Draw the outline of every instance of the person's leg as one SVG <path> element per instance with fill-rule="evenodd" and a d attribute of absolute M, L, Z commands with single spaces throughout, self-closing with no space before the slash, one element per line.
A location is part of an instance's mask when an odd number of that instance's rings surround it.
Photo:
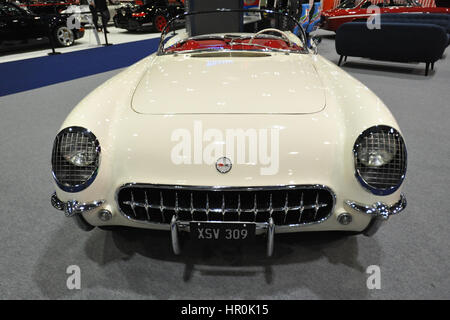
<path fill-rule="evenodd" d="M 108 32 L 107 29 L 107 24 L 110 18 L 110 15 L 108 10 L 107 9 L 101 12 L 102 20 L 102 24 L 104 31 L 104 32 Z"/>
<path fill-rule="evenodd" d="M 89 5 L 89 9 L 90 9 L 92 15 L 92 19 L 95 29 L 97 30 L 99 29 L 98 24 L 98 17 L 97 12 L 95 8 L 93 6 Z"/>

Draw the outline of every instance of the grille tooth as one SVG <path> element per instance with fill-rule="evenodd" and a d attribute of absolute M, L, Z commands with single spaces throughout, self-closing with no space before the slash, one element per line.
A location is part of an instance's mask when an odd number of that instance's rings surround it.
<path fill-rule="evenodd" d="M 304 204 L 303 200 L 304 194 L 302 191 L 299 205 L 299 214 L 298 223 L 301 223 L 302 216 L 304 209 Z"/>
<path fill-rule="evenodd" d="M 255 222 L 256 221 L 256 217 L 258 212 L 257 203 L 257 195 L 255 192 L 254 197 L 254 204 L 253 211 L 254 217 L 253 221 Z"/>
<path fill-rule="evenodd" d="M 289 200 L 288 195 L 290 194 L 286 193 L 285 203 L 283 208 L 284 214 L 284 221 L 283 219 L 284 223 L 282 224 L 286 224 L 286 220 L 289 209 L 288 204 Z"/>
<path fill-rule="evenodd" d="M 179 207 L 178 206 L 178 194 L 179 193 L 175 192 L 175 209 L 174 209 L 176 217 L 178 218 Z"/>
<path fill-rule="evenodd" d="M 161 218 L 164 222 L 164 208 L 165 210 L 163 199 L 163 195 L 161 191 L 160 194 L 160 204 L 159 208 L 161 216 Z"/>
<path fill-rule="evenodd" d="M 207 192 L 206 195 L 206 217 L 208 222 L 209 220 L 209 214 L 210 210 L 209 205 L 209 196 Z"/>
<path fill-rule="evenodd" d="M 194 217 L 194 211 L 195 213 L 193 202 L 193 194 L 191 191 L 190 196 L 190 208 L 191 220 L 194 220 L 193 215 Z"/>
<path fill-rule="evenodd" d="M 238 218 L 240 222 L 241 219 L 241 211 L 242 213 L 241 207 L 241 203 L 240 194 L 238 194 L 238 210 L 237 208 L 238 212 Z"/>
<path fill-rule="evenodd" d="M 136 213 L 135 208 L 137 204 L 134 200 L 134 195 L 132 191 L 130 193 L 131 196 L 130 201 L 128 201 L 124 202 L 125 205 L 129 205 L 131 208 L 135 218 L 137 218 L 137 214 Z"/>
<path fill-rule="evenodd" d="M 222 205 L 221 209 L 222 217 L 222 221 L 226 220 L 225 219 L 225 194 L 222 194 Z"/>
<path fill-rule="evenodd" d="M 316 198 L 314 210 L 315 210 L 314 215 L 314 219 L 316 219 L 317 214 L 320 207 L 319 206 L 319 193 L 317 193 Z"/>
<path fill-rule="evenodd" d="M 272 217 L 273 211 L 273 202 L 272 197 L 273 197 L 272 193 L 270 193 L 269 200 L 269 211 L 270 217 Z"/>
<path fill-rule="evenodd" d="M 222 189 L 199 189 L 186 187 L 180 191 L 178 187 L 145 185 L 129 185 L 121 188 L 118 193 L 118 203 L 123 214 L 133 220 L 167 224 L 174 214 L 181 221 L 225 221 L 266 222 L 272 217 L 276 225 L 305 224 L 319 222 L 329 217 L 334 206 L 334 196 L 326 187 L 314 186 L 299 186 L 282 189 L 276 187 L 272 190 L 268 187 L 260 188 Z M 241 208 L 241 199 L 242 195 L 248 200 L 253 199 L 252 207 Z M 159 199 L 155 199 L 155 195 L 159 194 Z M 276 207 L 274 203 L 283 204 Z M 213 197 L 218 201 L 212 201 Z"/>
<path fill-rule="evenodd" d="M 145 209 L 148 220 L 150 220 L 149 209 L 149 204 L 148 200 L 147 191 L 144 192 L 145 196 Z"/>

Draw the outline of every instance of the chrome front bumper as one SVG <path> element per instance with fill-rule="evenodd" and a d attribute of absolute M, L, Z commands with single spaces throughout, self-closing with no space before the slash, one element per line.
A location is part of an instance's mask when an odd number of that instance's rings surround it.
<path fill-rule="evenodd" d="M 384 222 L 386 222 L 392 214 L 393 215 L 398 214 L 406 208 L 407 202 L 405 197 L 402 193 L 398 202 L 391 206 L 389 206 L 381 202 L 378 202 L 370 206 L 347 200 L 345 204 L 348 208 L 360 213 L 366 214 L 372 216 L 372 220 L 367 228 L 362 233 L 367 236 L 371 236 L 375 234 Z"/>
<path fill-rule="evenodd" d="M 365 214 L 372 216 L 372 219 L 368 226 L 362 233 L 367 236 L 373 236 L 385 221 L 386 222 L 391 215 L 396 215 L 405 209 L 407 204 L 405 196 L 402 194 L 399 201 L 393 205 L 389 206 L 381 202 L 374 203 L 373 205 L 369 206 L 348 200 L 345 203 L 346 207 L 352 211 Z M 51 202 L 53 207 L 64 212 L 66 216 L 70 217 L 74 216 L 84 221 L 81 217 L 81 213 L 92 210 L 101 206 L 106 201 L 102 200 L 95 201 L 88 203 L 80 203 L 75 200 L 64 202 L 60 200 L 54 192 L 51 197 Z M 171 219 L 169 227 L 171 238 L 171 242 L 174 253 L 178 255 L 181 253 L 178 234 L 181 231 L 190 232 L 190 221 L 178 221 L 175 215 Z M 272 257 L 274 245 L 274 236 L 276 227 L 272 218 L 267 222 L 256 223 L 257 234 L 266 234 L 267 238 L 267 256 Z M 290 226 L 280 226 L 277 228 L 284 228 Z M 82 228 L 87 231 L 90 228 Z M 220 223 L 219 221 L 214 223 Z"/>
<path fill-rule="evenodd" d="M 76 214 L 80 214 L 84 212 L 92 210 L 102 205 L 106 201 L 102 200 L 96 201 L 89 203 L 80 203 L 75 200 L 73 200 L 66 202 L 61 201 L 57 196 L 55 191 L 51 197 L 51 202 L 53 207 L 58 210 L 63 211 L 67 217 L 71 217 Z"/>

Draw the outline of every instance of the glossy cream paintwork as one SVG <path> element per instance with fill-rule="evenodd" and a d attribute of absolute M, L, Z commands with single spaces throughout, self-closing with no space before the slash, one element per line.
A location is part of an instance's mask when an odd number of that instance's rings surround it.
<path fill-rule="evenodd" d="M 146 114 L 177 114 L 182 113 L 203 114 L 236 113 L 243 114 L 288 113 L 292 114 L 317 112 L 325 108 L 325 89 L 307 54 L 275 54 L 277 63 L 273 63 L 274 56 L 263 54 L 256 54 L 252 57 L 235 57 L 209 58 L 210 52 L 207 57 L 197 53 L 193 58 L 190 54 L 169 55 L 161 56 L 148 68 L 136 90 L 132 100 L 132 107 L 136 112 Z"/>
<path fill-rule="evenodd" d="M 213 107 L 215 114 L 198 112 L 207 110 L 205 105 L 198 106 L 199 100 L 193 99 L 180 100 L 181 93 L 173 91 L 171 86 L 158 85 L 157 99 L 166 96 L 167 100 L 142 114 L 135 112 L 130 106 L 137 87 L 141 92 L 139 98 L 140 111 L 145 110 L 144 100 L 153 98 L 146 90 L 152 85 L 141 81 L 156 80 L 147 72 L 159 64 L 169 65 L 169 56 L 161 58 L 153 55 L 135 64 L 102 85 L 84 99 L 68 116 L 61 127 L 80 126 L 90 129 L 97 137 L 101 146 L 100 168 L 97 178 L 88 188 L 78 193 L 66 193 L 56 187 L 58 197 L 63 201 L 76 200 L 83 202 L 106 200 L 105 204 L 99 209 L 83 213 L 84 218 L 92 225 L 125 225 L 134 227 L 168 229 L 167 226 L 130 221 L 119 213 L 115 198 L 117 189 L 124 184 L 132 182 L 141 183 L 206 186 L 265 186 L 315 184 L 326 185 L 336 193 L 336 204 L 331 218 L 319 224 L 309 225 L 289 231 L 346 230 L 361 231 L 369 224 L 370 217 L 344 207 L 344 200 L 351 200 L 370 205 L 379 201 L 391 205 L 399 200 L 401 188 L 389 196 L 375 196 L 363 188 L 355 178 L 352 148 L 357 136 L 364 130 L 374 125 L 382 124 L 391 126 L 400 131 L 394 118 L 381 101 L 366 87 L 334 64 L 318 55 L 304 55 L 275 53 L 261 70 L 252 69 L 256 76 L 265 70 L 273 71 L 288 59 L 299 62 L 288 62 L 293 66 L 298 66 L 298 74 L 304 73 L 305 79 L 299 79 L 298 87 L 279 78 L 277 85 L 268 82 L 265 90 L 270 95 L 280 97 L 278 90 L 294 89 L 305 93 L 304 97 L 286 94 L 269 106 L 262 97 L 255 103 L 241 89 L 242 99 L 232 99 L 239 106 L 230 106 L 237 114 L 218 113 L 219 109 Z M 175 165 L 171 160 L 171 151 L 176 142 L 171 141 L 172 131 L 182 128 L 192 130 L 195 120 L 201 120 L 204 128 L 227 129 L 264 129 L 276 127 L 280 129 L 279 170 L 277 175 L 260 175 L 260 165 L 253 163 L 234 166 L 228 174 L 220 174 L 212 164 Z M 207 62 L 212 64 L 224 58 L 202 58 L 202 64 L 192 63 L 192 79 L 184 88 L 194 87 L 201 91 L 202 83 L 194 83 L 202 72 L 208 71 Z M 353 216 L 353 222 L 345 227 L 337 222 L 338 214 L 350 211 Z M 306 87 L 308 82 L 309 77 L 321 89 L 310 89 L 314 92 L 324 94 L 324 98 L 308 96 Z M 113 217 L 108 223 L 98 220 L 97 213 L 102 207 L 112 211 Z M 224 98 L 204 89 L 204 101 L 220 103 Z M 302 101 L 315 102 L 325 100 L 326 107 L 313 112 Z M 232 69 L 229 76 L 249 78 L 248 74 Z M 186 64 L 190 64 L 189 57 L 173 57 L 175 65 L 179 59 L 184 59 Z M 172 107 L 166 101 L 176 101 L 183 105 Z M 261 102 L 266 113 L 260 111 Z M 248 87 L 258 90 L 249 82 Z M 164 114 L 165 105 L 170 112 Z M 194 110 L 195 114 L 189 114 L 189 110 Z M 292 114 L 282 114 L 289 110 Z"/>

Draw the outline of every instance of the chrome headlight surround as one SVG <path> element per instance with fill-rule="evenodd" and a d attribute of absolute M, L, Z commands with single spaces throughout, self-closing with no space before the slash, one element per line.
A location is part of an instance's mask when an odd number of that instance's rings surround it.
<path fill-rule="evenodd" d="M 100 161 L 100 146 L 97 138 L 92 132 L 85 128 L 76 126 L 72 126 L 64 129 L 59 132 L 56 137 L 53 145 L 52 156 L 52 174 L 56 183 L 61 190 L 68 192 L 78 192 L 87 188 L 95 179 L 98 172 Z M 76 163 L 70 159 L 70 155 L 76 157 L 78 152 L 78 157 L 81 155 L 87 157 L 83 160 L 87 163 Z"/>
<path fill-rule="evenodd" d="M 407 153 L 404 141 L 400 133 L 395 129 L 389 126 L 381 125 L 377 125 L 364 130 L 358 137 L 355 142 L 353 149 L 354 156 L 355 176 L 362 186 L 375 195 L 388 195 L 394 193 L 402 184 L 406 174 L 407 162 Z M 369 165 L 367 158 L 362 161 L 361 148 L 365 149 L 366 157 L 368 153 L 377 155 L 382 159 L 384 153 L 386 159 L 381 161 L 385 163 Z"/>

